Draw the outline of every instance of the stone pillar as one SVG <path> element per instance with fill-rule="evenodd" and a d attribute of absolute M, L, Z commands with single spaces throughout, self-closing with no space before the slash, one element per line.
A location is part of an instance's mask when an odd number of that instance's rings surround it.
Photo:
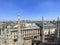
<path fill-rule="evenodd" d="M 2 29 L 1 27 L 1 45 L 5 45 L 5 35 L 3 30 Z"/>
<path fill-rule="evenodd" d="M 57 27 L 57 38 L 59 38 L 59 31 L 60 33 L 59 28 L 59 18 L 58 16 Z"/>
<path fill-rule="evenodd" d="M 21 36 L 21 32 L 20 23 L 20 16 L 18 16 L 18 45 L 22 45 L 23 44 L 23 40 Z"/>
<path fill-rule="evenodd" d="M 13 45 L 12 39 L 11 35 L 12 37 L 10 30 L 10 26 L 8 26 L 8 27 L 5 31 L 5 35 L 6 45 Z"/>
<path fill-rule="evenodd" d="M 42 15 L 42 45 L 43 45 L 45 41 L 44 38 L 45 38 L 44 31 L 44 17 Z"/>

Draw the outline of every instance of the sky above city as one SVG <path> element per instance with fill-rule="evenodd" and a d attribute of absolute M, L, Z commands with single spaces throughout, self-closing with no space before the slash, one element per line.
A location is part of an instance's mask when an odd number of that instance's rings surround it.
<path fill-rule="evenodd" d="M 17 20 L 17 16 L 20 15 L 22 21 L 23 20 L 41 20 L 41 17 L 44 16 L 45 20 L 53 20 L 58 18 L 56 17 L 60 17 L 60 0 L 0 0 L 0 20 Z"/>

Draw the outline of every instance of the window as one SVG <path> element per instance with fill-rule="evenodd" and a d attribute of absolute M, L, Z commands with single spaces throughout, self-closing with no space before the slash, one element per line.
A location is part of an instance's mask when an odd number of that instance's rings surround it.
<path fill-rule="evenodd" d="M 19 39 L 14 39 L 14 42 L 17 42 L 18 40 Z"/>
<path fill-rule="evenodd" d="M 47 35 L 48 35 L 48 31 L 45 31 L 44 34 Z"/>
<path fill-rule="evenodd" d="M 6 39 L 5 42 L 6 44 Z"/>
<path fill-rule="evenodd" d="M 34 36 L 34 38 L 37 38 L 37 36 Z"/>

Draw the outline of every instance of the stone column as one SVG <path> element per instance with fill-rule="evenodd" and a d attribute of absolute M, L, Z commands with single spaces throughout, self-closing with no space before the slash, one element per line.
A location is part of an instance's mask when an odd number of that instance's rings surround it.
<path fill-rule="evenodd" d="M 1 28 L 1 45 L 5 45 L 5 35 L 3 30 Z"/>
<path fill-rule="evenodd" d="M 44 17 L 42 15 L 42 45 L 43 45 L 45 41 L 44 38 L 45 38 L 44 31 Z"/>
<path fill-rule="evenodd" d="M 6 42 L 6 45 L 13 45 L 13 41 L 11 35 L 12 37 L 10 30 L 10 26 L 7 26 L 9 27 L 5 30 L 5 34 L 6 40 L 5 38 Z"/>
<path fill-rule="evenodd" d="M 22 45 L 23 44 L 23 40 L 21 36 L 21 32 L 20 23 L 20 16 L 18 16 L 18 45 Z"/>

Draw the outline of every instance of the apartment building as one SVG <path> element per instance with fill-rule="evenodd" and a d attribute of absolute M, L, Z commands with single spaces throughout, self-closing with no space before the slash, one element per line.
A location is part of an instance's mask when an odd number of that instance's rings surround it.
<path fill-rule="evenodd" d="M 22 42 L 22 45 L 32 45 L 32 40 L 37 40 L 35 41 L 40 40 L 40 27 L 39 27 L 34 23 L 26 23 L 24 24 L 20 24 L 20 28 L 21 26 L 20 30 L 21 34 L 20 32 L 21 36 L 20 38 L 23 40 L 19 40 Z M 9 26 L 11 25 L 7 26 L 7 27 L 3 32 L 2 30 L 3 34 L 1 34 L 1 45 L 18 45 L 19 36 L 20 36 L 18 33 L 18 24 L 14 25 L 16 26 Z M 12 27 L 13 27 L 13 28 L 12 29 Z M 4 39 L 4 40 L 3 41 L 3 39 Z"/>

